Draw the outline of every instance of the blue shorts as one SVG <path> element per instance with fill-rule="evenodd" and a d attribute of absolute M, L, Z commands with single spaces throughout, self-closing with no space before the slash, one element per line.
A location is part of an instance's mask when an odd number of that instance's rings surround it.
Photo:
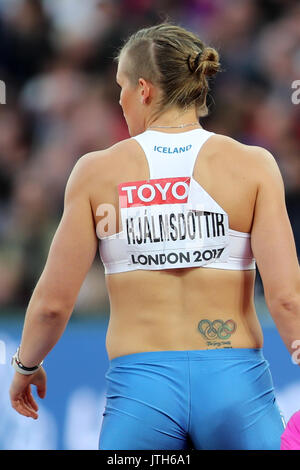
<path fill-rule="evenodd" d="M 280 437 L 284 430 L 284 423 L 275 399 L 273 384 L 268 364 L 261 349 L 225 348 L 224 349 L 179 351 L 159 351 L 130 354 L 112 359 L 106 375 L 107 385 L 106 401 L 99 443 L 99 450 L 129 450 L 148 449 L 152 450 L 189 449 L 280 450 Z"/>

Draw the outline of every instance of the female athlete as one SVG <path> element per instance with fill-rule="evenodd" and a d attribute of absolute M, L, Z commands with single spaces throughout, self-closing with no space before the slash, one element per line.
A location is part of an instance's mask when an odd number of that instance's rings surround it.
<path fill-rule="evenodd" d="M 80 288 L 93 261 L 99 244 L 110 301 L 110 318 L 106 341 L 110 364 L 106 375 L 107 387 L 106 403 L 99 443 L 99 449 L 279 449 L 284 425 L 277 405 L 269 366 L 263 355 L 263 336 L 254 305 L 254 288 L 256 265 L 262 278 L 266 303 L 282 338 L 291 354 L 293 341 L 300 338 L 300 293 L 299 268 L 293 234 L 286 210 L 283 181 L 274 157 L 265 149 L 240 143 L 229 137 L 202 129 L 198 119 L 207 113 L 206 98 L 209 87 L 208 81 L 220 68 L 218 52 L 213 48 L 206 46 L 196 35 L 178 26 L 165 23 L 136 32 L 129 38 L 118 55 L 117 82 L 121 88 L 120 103 L 131 137 L 105 150 L 89 153 L 78 160 L 66 184 L 64 212 L 52 242 L 46 264 L 28 305 L 20 348 L 12 360 L 16 371 L 10 390 L 11 404 L 20 414 L 37 419 L 38 406 L 31 393 L 30 384 L 36 384 L 40 398 L 46 394 L 46 375 L 41 362 L 61 337 L 73 310 Z M 90 368 L 95 372 L 96 362 Z"/>

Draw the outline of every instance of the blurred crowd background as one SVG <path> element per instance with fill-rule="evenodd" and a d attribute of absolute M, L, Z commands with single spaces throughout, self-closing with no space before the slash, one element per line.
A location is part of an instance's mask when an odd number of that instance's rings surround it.
<path fill-rule="evenodd" d="M 209 100 L 209 115 L 200 122 L 206 129 L 230 136 L 246 144 L 263 146 L 273 153 L 281 170 L 285 185 L 287 206 L 299 254 L 300 238 L 300 218 L 299 203 L 300 181 L 300 105 L 292 102 L 292 83 L 300 77 L 300 2 L 291 0 L 44 0 L 0 0 L 0 79 L 6 83 L 6 104 L 0 104 L 0 312 L 25 309 L 44 266 L 51 241 L 62 215 L 65 185 L 71 171 L 78 158 L 87 152 L 106 148 L 129 135 L 118 103 L 119 92 L 115 82 L 116 64 L 112 59 L 127 36 L 141 27 L 153 25 L 167 19 L 198 33 L 202 40 L 219 49 L 223 70 L 211 85 Z M 108 312 L 108 302 L 102 265 L 98 254 L 80 292 L 76 306 L 76 312 Z M 257 281 L 257 293 L 262 293 L 259 275 Z"/>

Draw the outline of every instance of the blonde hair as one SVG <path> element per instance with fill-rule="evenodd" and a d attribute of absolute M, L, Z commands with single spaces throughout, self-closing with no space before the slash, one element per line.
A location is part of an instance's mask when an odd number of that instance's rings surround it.
<path fill-rule="evenodd" d="M 140 77 L 150 81 L 161 89 L 162 97 L 158 105 L 160 110 L 176 105 L 181 108 L 187 108 L 195 104 L 198 116 L 205 116 L 208 112 L 206 100 L 209 89 L 208 78 L 213 76 L 220 70 L 219 55 L 215 49 L 207 46 L 193 33 L 179 26 L 168 23 L 163 23 L 156 26 L 142 29 L 130 36 L 117 55 L 116 59 L 119 60 L 121 55 L 126 52 L 126 61 L 125 70 L 132 84 L 136 85 Z"/>

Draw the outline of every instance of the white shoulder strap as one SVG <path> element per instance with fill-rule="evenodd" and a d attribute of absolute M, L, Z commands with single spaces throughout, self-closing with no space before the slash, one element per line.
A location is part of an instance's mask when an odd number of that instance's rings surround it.
<path fill-rule="evenodd" d="M 196 159 L 201 148 L 208 138 L 214 134 L 203 129 L 194 130 L 176 134 L 170 134 L 149 130 L 133 138 L 139 143 L 143 150 L 147 159 L 150 171 L 150 179 L 169 177 L 190 176 L 192 175 Z"/>

